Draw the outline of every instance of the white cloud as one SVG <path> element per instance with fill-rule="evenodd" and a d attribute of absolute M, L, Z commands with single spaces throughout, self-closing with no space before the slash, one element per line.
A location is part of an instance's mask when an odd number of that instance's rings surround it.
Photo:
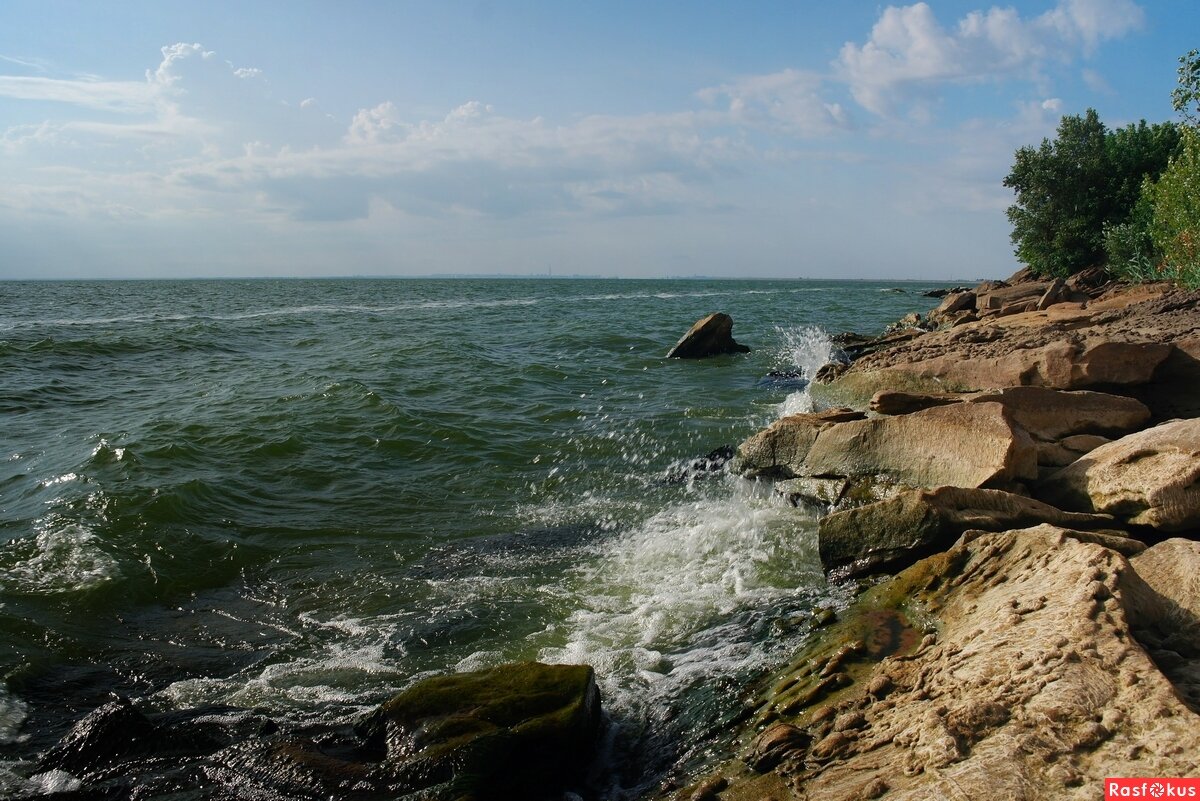
<path fill-rule="evenodd" d="M 829 101 L 822 96 L 824 78 L 815 73 L 789 69 L 777 73 L 746 77 L 734 82 L 702 90 L 697 95 L 706 102 L 713 103 L 722 98 L 727 98 L 730 122 L 741 125 L 771 128 L 795 135 L 808 137 L 825 135 L 850 127 L 851 122 L 848 114 L 841 104 Z"/>
<path fill-rule="evenodd" d="M 148 82 L 162 86 L 169 86 L 177 82 L 180 78 L 177 69 L 179 63 L 196 56 L 206 60 L 216 54 L 212 51 L 205 51 L 200 44 L 175 43 L 177 44 L 162 47 L 161 51 L 163 58 L 156 70 L 152 73 L 147 69 L 146 76 Z"/>
<path fill-rule="evenodd" d="M 262 70 L 257 68 L 237 68 L 233 70 L 233 74 L 237 77 L 243 79 L 259 77 L 262 75 Z"/>
<path fill-rule="evenodd" d="M 154 110 L 156 91 L 151 85 L 139 82 L 72 80 L 19 76 L 0 76 L 0 96 L 21 100 L 60 102 L 94 110 L 125 113 L 148 113 Z"/>
<path fill-rule="evenodd" d="M 1012 75 L 1033 76 L 1049 58 L 1069 59 L 1080 49 L 1086 56 L 1104 40 L 1119 38 L 1143 24 L 1142 10 L 1129 0 L 1061 0 L 1055 8 L 1035 18 L 1023 19 L 1015 9 L 993 7 L 986 11 L 974 11 L 964 16 L 952 30 L 943 27 L 928 4 L 924 3 L 884 9 L 865 44 L 845 43 L 835 64 L 835 70 L 846 81 L 855 100 L 866 109 L 880 116 L 891 116 L 900 105 L 915 103 L 919 109 L 922 94 L 941 84 L 1003 78 Z"/>

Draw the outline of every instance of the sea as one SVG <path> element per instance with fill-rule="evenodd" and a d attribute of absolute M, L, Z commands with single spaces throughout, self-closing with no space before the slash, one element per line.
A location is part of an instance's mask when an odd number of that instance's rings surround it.
<path fill-rule="evenodd" d="M 873 335 L 904 314 L 938 304 L 922 292 L 946 284 L 807 280 L 423 279 L 0 282 L 0 798 L 77 788 L 70 774 L 37 775 L 34 761 L 82 716 L 120 694 L 148 713 L 222 705 L 257 709 L 280 720 L 349 722 L 422 678 L 525 659 L 594 666 L 608 722 L 604 751 L 592 778 L 597 799 L 638 799 L 726 748 L 750 683 L 786 661 L 810 634 L 800 622 L 817 607 L 844 607 L 849 591 L 826 582 L 817 556 L 815 515 L 703 458 L 735 444 L 783 415 L 812 409 L 807 381 L 837 352 L 830 335 L 846 330 Z M 713 311 L 727 312 L 749 353 L 688 362 L 664 356 L 691 323 Z M 204 798 L 202 786 L 170 797 Z"/>

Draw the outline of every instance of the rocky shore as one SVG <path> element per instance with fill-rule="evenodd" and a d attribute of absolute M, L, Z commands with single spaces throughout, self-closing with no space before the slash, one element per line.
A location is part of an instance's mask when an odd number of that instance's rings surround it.
<path fill-rule="evenodd" d="M 856 580 L 868 589 L 786 667 L 759 688 L 739 752 L 713 773 L 663 796 L 696 801 L 767 799 L 1093 799 L 1101 796 L 1105 777 L 1192 777 L 1200 775 L 1200 344 L 1200 295 L 1163 284 L 1115 286 L 1093 271 L 1066 281 L 1038 282 L 1025 273 L 950 294 L 927 316 L 911 315 L 876 340 L 845 334 L 843 359 L 822 369 L 811 391 L 821 411 L 784 418 L 739 445 L 730 469 L 772 483 L 776 492 L 821 514 L 818 535 L 821 560 L 834 580 Z"/>

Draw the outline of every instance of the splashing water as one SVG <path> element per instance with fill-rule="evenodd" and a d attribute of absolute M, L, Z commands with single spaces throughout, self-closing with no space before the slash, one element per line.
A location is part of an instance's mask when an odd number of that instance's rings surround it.
<path fill-rule="evenodd" d="M 810 325 L 792 328 L 776 327 L 776 332 L 783 343 L 775 358 L 777 370 L 796 371 L 807 381 L 811 382 L 820 368 L 831 361 L 834 347 L 828 333 L 819 326 Z M 815 411 L 808 385 L 790 394 L 777 407 L 777 417 Z"/>

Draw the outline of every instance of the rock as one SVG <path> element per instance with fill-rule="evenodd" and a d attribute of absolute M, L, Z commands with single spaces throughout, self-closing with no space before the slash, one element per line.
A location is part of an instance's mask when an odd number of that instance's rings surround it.
<path fill-rule="evenodd" d="M 802 462 L 788 465 L 794 475 L 863 477 L 878 476 L 911 487 L 961 486 L 966 487 L 999 486 L 1037 477 L 1036 450 L 1028 435 L 1013 423 L 1000 404 L 978 403 L 935 407 L 906 415 L 845 422 L 820 430 Z"/>
<path fill-rule="evenodd" d="M 1158 622 L 1170 630 L 1186 632 L 1195 639 L 1193 647 L 1200 646 L 1200 541 L 1172 538 L 1156 544 L 1131 561 L 1138 574 L 1166 604 L 1155 616 Z"/>
<path fill-rule="evenodd" d="M 936 489 L 907 492 L 891 499 L 828 515 L 820 520 L 818 530 L 819 554 L 826 571 L 842 576 L 854 576 L 899 569 L 929 555 L 949 548 L 964 532 L 972 529 L 998 531 L 1047 523 L 1074 529 L 1111 529 L 1115 522 L 1108 516 L 1067 513 L 1039 501 L 1002 491 L 945 486 Z"/>
<path fill-rule="evenodd" d="M 947 288 L 941 288 L 927 291 L 921 294 L 923 297 L 938 298 L 944 298 L 953 294 L 960 294 L 969 291 L 969 287 L 961 287 Z"/>
<path fill-rule="evenodd" d="M 957 393 L 916 393 L 888 390 L 883 390 L 872 396 L 869 406 L 870 410 L 879 414 L 894 415 L 906 414 L 937 406 L 949 405 L 963 401 L 967 396 Z"/>
<path fill-rule="evenodd" d="M 802 754 L 812 742 L 811 734 L 793 725 L 785 723 L 778 723 L 773 725 L 756 738 L 746 761 L 751 768 L 759 772 L 765 772 L 773 768 L 789 756 L 798 752 Z"/>
<path fill-rule="evenodd" d="M 550 665 L 529 662 L 427 679 L 385 703 L 364 729 L 370 739 L 385 747 L 389 762 L 445 764 L 461 793 L 479 798 L 524 799 L 549 796 L 582 780 L 584 771 L 593 757 L 600 725 L 600 696 L 590 666 Z"/>
<path fill-rule="evenodd" d="M 1179 418 L 1200 417 L 1200 336 L 1194 336 L 1176 342 L 1166 358 L 1157 367 L 1148 383 L 1134 389 L 1137 397 L 1145 403 L 1157 421 Z"/>
<path fill-rule="evenodd" d="M 593 759 L 601 725 L 600 698 L 591 667 L 527 662 L 426 679 L 392 698 L 348 732 L 320 732 L 313 736 L 290 734 L 259 743 L 238 744 L 217 754 L 205 771 L 210 781 L 227 789 L 237 798 L 353 798 L 358 799 L 443 798 L 503 801 L 561 798 L 567 790 L 583 788 L 587 766 Z"/>
<path fill-rule="evenodd" d="M 849 479 L 853 494 L 844 487 L 837 489 L 840 500 L 858 504 L 878 500 L 900 488 L 953 486 L 974 487 L 1008 487 L 1021 480 L 1037 478 L 1036 447 L 1024 430 L 1014 424 L 999 403 L 980 403 L 935 407 L 903 416 L 845 420 L 861 414 L 843 410 L 822 415 L 797 415 L 784 418 L 743 442 L 729 468 L 736 474 L 776 479 Z M 817 494 L 822 503 L 835 487 L 826 484 Z"/>
<path fill-rule="evenodd" d="M 152 753 L 160 743 L 161 734 L 155 725 L 126 698 L 121 697 L 99 707 L 77 722 L 59 742 L 42 756 L 38 764 L 38 771 L 61 770 L 77 775 L 84 775 L 133 755 Z"/>
<path fill-rule="evenodd" d="M 1200 418 L 1166 423 L 1122 438 L 1097 448 L 1051 476 L 1037 487 L 1037 496 L 1064 509 L 1111 514 L 1133 525 L 1151 526 L 1164 531 L 1186 531 L 1200 526 Z"/>
<path fill-rule="evenodd" d="M 1200 293 L 1144 286 L 1113 289 L 1084 308 L 1077 304 L 1058 303 L 1046 309 L 1001 317 L 993 316 L 928 333 L 905 342 L 892 343 L 866 353 L 839 374 L 813 384 L 814 399 L 861 407 L 879 390 L 914 392 L 971 392 L 1009 386 L 1041 386 L 1067 390 L 1092 389 L 1129 395 L 1146 386 L 1139 397 L 1160 420 L 1173 408 L 1200 414 L 1200 377 L 1200 326 L 1197 319 Z M 1163 401 L 1156 402 L 1151 386 L 1161 390 Z"/>
<path fill-rule="evenodd" d="M 1065 528 L 1047 523 L 1035 526 L 1009 529 L 1012 534 L 1028 533 L 1068 538 L 1075 541 L 1099 545 L 1114 551 L 1128 558 L 1142 553 L 1148 549 L 1146 544 L 1121 532 L 1113 530 L 1082 530 Z M 979 529 L 971 529 L 964 532 L 956 543 L 958 545 L 969 543 L 995 532 Z"/>
<path fill-rule="evenodd" d="M 749 438 L 739 445 L 730 466 L 731 471 L 755 477 L 778 478 L 795 478 L 805 474 L 796 471 L 803 464 L 808 452 L 821 430 L 839 422 L 865 419 L 865 414 L 847 409 L 834 409 L 823 412 L 792 415 L 780 419 L 767 428 Z"/>
<path fill-rule="evenodd" d="M 882 792 L 895 799 L 967 798 L 1073 800 L 1095 794 L 1107 776 L 1194 776 L 1200 747 L 1196 713 L 1136 641 L 1133 625 L 1164 600 L 1119 553 L 1046 530 L 992 533 L 915 564 L 893 579 L 868 591 L 822 641 L 812 643 L 774 682 L 761 700 L 759 720 L 777 716 L 813 739 L 770 769 L 775 782 L 803 789 L 798 798 L 866 798 Z M 861 628 L 891 608 L 925 620 L 934 634 L 889 658 L 869 658 L 865 648 L 840 666 L 850 685 L 822 695 L 805 690 L 815 665 L 825 662 L 837 638 L 853 637 L 852 620 Z M 744 772 L 732 779 L 727 798 L 757 797 L 745 789 L 760 786 L 764 774 Z M 837 721 L 854 721 L 837 730 Z"/>
<path fill-rule="evenodd" d="M 927 318 L 931 323 L 940 324 L 945 322 L 960 313 L 974 311 L 976 304 L 976 294 L 971 291 L 960 291 L 946 296 L 940 305 L 929 313 Z"/>
<path fill-rule="evenodd" d="M 998 311 L 1017 302 L 1033 301 L 1035 306 L 1037 301 L 1049 288 L 1050 284 L 1039 282 L 1029 282 L 1006 287 L 995 288 L 977 295 L 976 308 L 980 311 Z"/>
<path fill-rule="evenodd" d="M 969 397 L 967 402 L 996 402 L 1002 404 L 1018 424 L 1038 440 L 1050 441 L 1077 434 L 1121 435 L 1140 429 L 1150 420 L 1150 411 L 1144 404 L 1132 398 L 1091 391 L 1062 391 L 1044 387 L 1014 386 Z"/>
<path fill-rule="evenodd" d="M 1060 278 L 1055 278 L 1038 301 L 1035 308 L 1038 310 L 1044 310 L 1055 304 L 1068 300 L 1068 290 L 1064 281 Z"/>
<path fill-rule="evenodd" d="M 713 313 L 695 323 L 667 354 L 668 358 L 692 359 L 731 353 L 747 353 L 751 350 L 746 346 L 736 342 L 732 337 L 733 320 L 729 315 L 722 313 Z"/>

